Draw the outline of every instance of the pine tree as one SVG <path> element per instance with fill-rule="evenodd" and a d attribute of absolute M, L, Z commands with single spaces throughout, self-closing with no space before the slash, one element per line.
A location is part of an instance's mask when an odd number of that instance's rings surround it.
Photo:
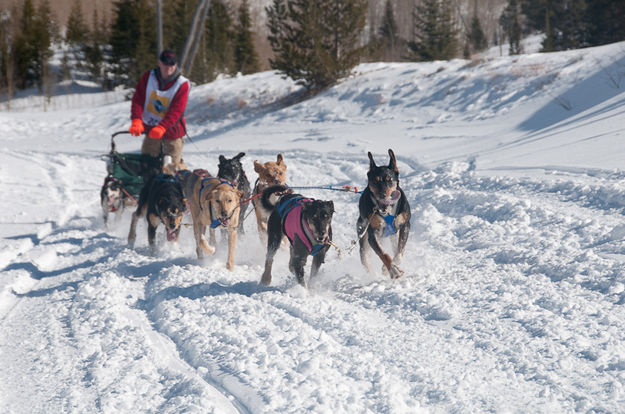
<path fill-rule="evenodd" d="M 120 0 L 113 3 L 114 13 L 109 42 L 111 46 L 111 62 L 114 67 L 115 84 L 123 84 L 133 88 L 143 72 L 154 66 L 156 61 L 156 37 L 154 25 L 154 11 L 147 0 Z"/>
<path fill-rule="evenodd" d="M 318 91 L 333 84 L 342 77 L 346 76 L 359 61 L 364 49 L 359 46 L 361 33 L 364 28 L 367 4 L 365 0 L 292 0 L 287 3 L 283 0 L 274 0 L 272 6 L 267 8 L 269 35 L 268 39 L 275 55 L 274 59 L 270 59 L 271 66 L 300 83 L 311 91 Z"/>
<path fill-rule="evenodd" d="M 376 42 L 381 49 L 381 53 L 382 61 L 395 61 L 400 59 L 405 43 L 399 34 L 399 30 L 395 19 L 393 7 L 391 0 L 386 0 L 384 15 L 379 31 L 379 40 Z"/>
<path fill-rule="evenodd" d="M 459 45 L 457 24 L 453 11 L 451 2 L 443 0 L 424 0 L 423 2 L 415 6 L 413 13 L 413 41 L 408 43 L 409 51 L 407 59 L 417 61 L 446 60 L 456 57 Z"/>
<path fill-rule="evenodd" d="M 92 30 L 87 33 L 82 48 L 84 56 L 85 66 L 91 78 L 96 82 L 103 84 L 104 82 L 103 75 L 104 53 L 104 46 L 103 39 L 106 37 L 102 30 L 102 25 L 98 17 L 97 8 L 94 8 L 92 23 Z"/>
<path fill-rule="evenodd" d="M 258 56 L 254 47 L 253 38 L 253 34 L 251 30 L 251 21 L 249 11 L 248 0 L 243 0 L 238 11 L 238 23 L 235 27 L 234 44 L 234 55 L 235 71 L 244 74 L 251 74 L 259 71 Z"/>
<path fill-rule="evenodd" d="M 32 0 L 24 0 L 19 21 L 18 29 L 14 38 L 14 42 L 12 47 L 14 59 L 16 84 L 19 89 L 24 89 L 33 84 L 36 79 L 37 74 L 34 66 L 37 56 L 36 45 L 34 40 L 36 23 L 35 10 Z"/>
<path fill-rule="evenodd" d="M 589 44 L 594 46 L 621 41 L 625 40 L 625 1 L 621 0 L 593 0 L 588 2 L 586 17 Z"/>
<path fill-rule="evenodd" d="M 0 89 L 7 92 L 8 98 L 12 98 L 13 88 L 13 57 L 11 51 L 11 45 L 13 34 L 13 20 L 9 11 L 4 10 L 0 12 Z"/>
<path fill-rule="evenodd" d="M 85 23 L 80 0 L 74 0 L 70 12 L 67 23 L 65 39 L 69 44 L 74 46 L 81 45 L 86 40 L 88 29 Z"/>
<path fill-rule="evenodd" d="M 233 36 L 231 31 L 232 23 L 228 10 L 222 2 L 218 1 L 213 1 L 210 6 L 205 24 L 204 35 L 205 42 L 203 50 L 204 52 L 207 66 L 205 82 L 214 80 L 221 73 L 229 74 L 234 72 Z"/>
<path fill-rule="evenodd" d="M 488 43 L 483 31 L 480 21 L 477 15 L 477 6 L 476 8 L 471 21 L 469 37 L 469 41 L 471 48 L 473 52 L 478 53 L 486 49 L 488 45 Z"/>
<path fill-rule="evenodd" d="M 500 18 L 500 23 L 509 40 L 509 55 L 517 55 L 522 53 L 521 40 L 521 29 L 519 7 L 517 0 L 509 0 L 509 1 Z"/>

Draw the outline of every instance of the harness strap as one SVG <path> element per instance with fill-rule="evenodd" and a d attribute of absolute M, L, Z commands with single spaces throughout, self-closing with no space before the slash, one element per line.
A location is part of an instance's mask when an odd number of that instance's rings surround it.
<path fill-rule="evenodd" d="M 206 177 L 201 180 L 201 185 L 199 195 L 201 198 L 202 193 L 205 188 L 210 186 L 218 182 L 217 186 L 218 185 L 222 184 L 226 184 L 233 188 L 234 188 L 230 182 L 226 180 L 221 179 L 217 177 Z M 207 184 L 210 180 L 211 184 Z"/>

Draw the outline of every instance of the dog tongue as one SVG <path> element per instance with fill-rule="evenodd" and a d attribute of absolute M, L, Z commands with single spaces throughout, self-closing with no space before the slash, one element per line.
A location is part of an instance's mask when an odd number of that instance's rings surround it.
<path fill-rule="evenodd" d="M 176 231 L 174 230 L 168 230 L 167 233 L 167 239 L 168 241 L 172 241 L 176 240 Z"/>

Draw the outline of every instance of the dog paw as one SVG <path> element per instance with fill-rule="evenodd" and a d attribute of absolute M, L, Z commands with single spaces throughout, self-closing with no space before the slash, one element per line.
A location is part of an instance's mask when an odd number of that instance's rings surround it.
<path fill-rule="evenodd" d="M 390 272 L 390 276 L 392 279 L 396 279 L 401 277 L 404 273 L 403 270 L 402 270 L 394 264 L 392 264 L 391 267 Z"/>
<path fill-rule="evenodd" d="M 266 286 L 269 286 L 272 278 L 271 273 L 266 272 L 262 274 L 261 283 Z"/>
<path fill-rule="evenodd" d="M 200 246 L 202 250 L 206 253 L 210 255 L 214 254 L 216 249 L 215 248 L 214 246 L 209 245 L 207 241 L 205 240 L 203 240 L 200 242 Z"/>

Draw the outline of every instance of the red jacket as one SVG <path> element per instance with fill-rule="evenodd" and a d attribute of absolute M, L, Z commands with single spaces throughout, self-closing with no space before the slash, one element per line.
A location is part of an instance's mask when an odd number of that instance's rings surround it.
<path fill-rule="evenodd" d="M 167 130 L 161 139 L 172 140 L 185 136 L 186 123 L 183 115 L 187 104 L 190 83 L 186 82 L 182 84 L 172 100 L 165 116 L 159 124 Z M 131 108 L 131 119 L 142 119 L 144 105 L 146 100 L 146 93 L 147 85 L 151 70 L 143 74 L 137 85 L 132 99 Z M 175 84 L 175 78 L 164 85 L 161 84 L 159 79 L 159 89 L 163 90 L 167 90 Z M 146 135 L 147 135 L 152 127 L 143 123 Z"/>

